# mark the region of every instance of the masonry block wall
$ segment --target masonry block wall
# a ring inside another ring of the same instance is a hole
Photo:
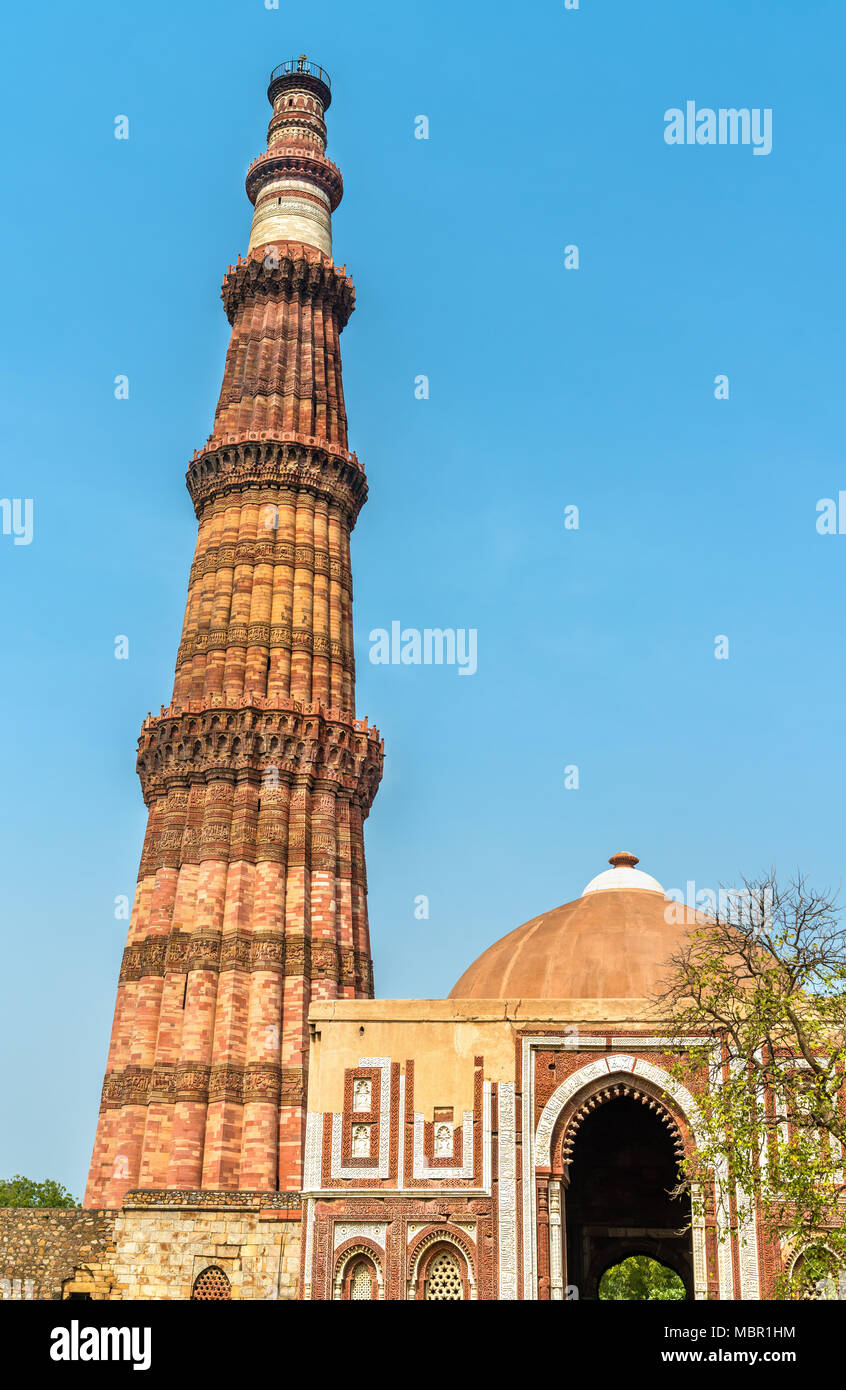
[[[364,469],[349,450],[338,338],[355,304],[351,278],[331,260],[331,213],[342,197],[341,175],[324,154],[328,77],[302,59],[276,70],[268,92],[273,109],[266,151],[250,166],[246,189],[256,209],[248,253],[225,276],[222,301],[233,330],[212,434],[190,463],[187,481],[199,523],[171,704],[142,725],[137,764],[149,818],[117,1000],[85,1206],[119,1206],[129,1188],[244,1190],[296,1189],[300,1185],[308,1053],[307,1013],[312,1000],[373,996],[362,828],[380,780],[383,750],[378,732],[355,714],[350,534],[367,493]]]
[[[243,1199],[237,1206],[222,1192],[175,1192],[166,1194],[143,1192],[131,1194],[115,1223],[112,1300],[190,1300],[197,1277],[210,1267],[223,1271],[231,1290],[231,1300],[292,1300],[298,1297],[300,1270],[300,1207],[254,1193],[238,1194]]]

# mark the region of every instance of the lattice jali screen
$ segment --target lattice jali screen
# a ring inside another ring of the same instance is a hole
[[[230,1282],[223,1270],[218,1267],[209,1267],[202,1271],[195,1281],[192,1293],[192,1300],[207,1301],[220,1301],[231,1300],[231,1287]]]
[[[372,1300],[372,1278],[370,1269],[367,1263],[363,1261],[357,1265],[354,1271],[351,1283],[349,1296],[351,1300]]]
[[[463,1295],[461,1274],[457,1259],[447,1251],[441,1251],[433,1258],[428,1270],[425,1296],[426,1300],[461,1300]]]

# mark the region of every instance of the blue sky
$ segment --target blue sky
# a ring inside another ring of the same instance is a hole
[[[370,476],[370,499],[353,534],[359,705],[386,738],[386,773],[367,827],[370,912],[378,994],[441,997],[484,946],[540,911],[576,896],[616,849],[632,849],[666,887],[714,887],[773,864],[837,886],[843,869],[844,703],[843,586],[846,538],[816,533],[816,502],[846,487],[842,439],[843,338],[842,3],[747,0],[556,3],[303,5],[149,3],[21,6],[6,18],[4,205],[3,496],[34,499],[34,536],[25,547],[0,534],[5,620],[0,819],[5,937],[2,989],[4,1105],[0,1173],[49,1174],[83,1191],[126,924],[113,918],[115,895],[132,894],[146,819],[133,763],[141,719],[169,698],[196,524],[183,480],[188,459],[210,430],[229,332],[218,294],[225,267],[246,249],[251,217],[242,178],[266,139],[266,76],[278,61],[305,51],[332,74],[328,153],[343,170],[347,193],[335,219],[335,258],[354,273],[358,307],[342,339],[351,440]],[[773,150],[665,145],[664,111],[685,104],[773,109]],[[476,628],[479,670],[370,665],[368,633],[395,620],[407,627]],[[112,138],[116,115],[130,117],[130,140]],[[129,636],[130,660],[113,659],[116,635]],[[566,245],[580,247],[579,271],[564,270]],[[429,141],[412,138],[418,114],[430,118]],[[416,375],[430,377],[430,399],[414,399]],[[729,376],[729,400],[714,399],[716,375]],[[566,506],[579,506],[579,531],[564,529]],[[714,637],[729,637],[729,660],[715,660]],[[130,378],[129,400],[112,395],[119,373]],[[413,915],[418,894],[430,898],[429,920]],[[577,764],[579,790],[565,789],[565,767]]]

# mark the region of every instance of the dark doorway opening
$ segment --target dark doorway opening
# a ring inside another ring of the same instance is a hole
[[[691,1216],[690,1198],[686,1192],[678,1193],[680,1181],[672,1135],[662,1120],[662,1110],[649,1108],[648,1097],[622,1096],[611,1099],[586,1116],[577,1133],[573,1147],[564,1202],[566,1227],[567,1284],[577,1286],[579,1299],[597,1300],[600,1279],[605,1271],[633,1255],[646,1255],[675,1271],[682,1280],[688,1299],[693,1298]]]

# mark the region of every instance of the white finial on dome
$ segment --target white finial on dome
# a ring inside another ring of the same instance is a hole
[[[613,867],[599,874],[590,881],[583,891],[582,896],[595,892],[605,891],[638,890],[660,893],[665,896],[663,886],[653,877],[635,868],[639,861],[638,857],[628,852],[618,852],[610,857],[609,862]]]

